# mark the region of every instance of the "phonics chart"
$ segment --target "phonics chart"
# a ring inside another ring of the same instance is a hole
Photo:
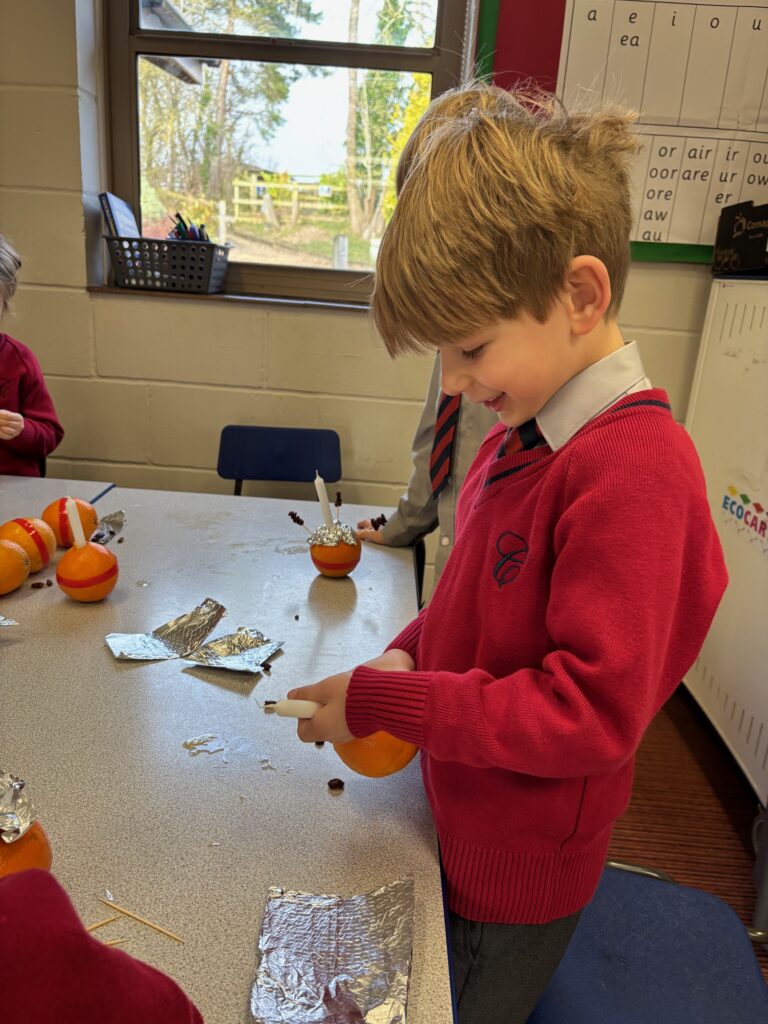
[[[748,200],[768,202],[768,0],[762,3],[679,3],[672,0],[567,0],[558,77],[558,93],[570,110],[606,97],[639,111],[637,131],[643,145],[633,167],[634,223],[632,237],[635,241],[713,244],[719,211],[725,206]]]

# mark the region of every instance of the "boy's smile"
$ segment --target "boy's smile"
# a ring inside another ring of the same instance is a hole
[[[556,303],[544,324],[524,313],[513,319],[501,320],[475,335],[440,347],[443,390],[450,394],[461,393],[474,403],[481,403],[498,415],[501,421],[510,427],[516,427],[534,417],[558,389],[585,366],[583,350],[571,333],[569,320],[560,303]]]

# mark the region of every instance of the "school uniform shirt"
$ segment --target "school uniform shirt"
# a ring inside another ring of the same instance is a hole
[[[198,1024],[204,1024],[201,1014],[173,979],[119,949],[107,946],[94,934],[87,933],[65,891],[47,871],[32,869],[0,878],[0,961],[5,967],[3,1006],[10,1014],[6,1019],[32,1024]]]
[[[564,384],[536,418],[545,442],[529,450],[506,452],[503,424],[491,430],[467,476],[458,505],[456,544],[430,603],[390,644],[411,654],[417,670],[398,673],[359,667],[352,674],[346,705],[347,726],[359,738],[380,729],[420,747],[423,778],[437,828],[451,911],[484,922],[538,924],[571,914],[589,902],[602,872],[613,825],[628,805],[636,750],[647,726],[695,661],[727,582],[723,556],[710,513],[700,463],[689,436],[673,419],[665,391],[647,387],[636,346],[629,344]]]
[[[35,356],[24,344],[0,332],[0,409],[20,413],[24,418],[24,426],[21,433],[13,440],[0,439],[0,474],[27,476],[40,476],[39,460],[52,452],[62,440],[64,433],[45,383],[41,368]]]
[[[436,356],[428,391],[419,423],[412,444],[412,472],[405,492],[400,499],[396,510],[380,531],[387,546],[409,546],[439,526],[439,534],[434,563],[435,582],[439,577],[454,545],[456,503],[465,476],[483,440],[491,428],[498,423],[498,416],[482,405],[463,400],[458,423],[452,446],[451,470],[445,485],[437,497],[433,496],[430,478],[429,465],[434,441],[437,412],[441,394],[440,356]]]

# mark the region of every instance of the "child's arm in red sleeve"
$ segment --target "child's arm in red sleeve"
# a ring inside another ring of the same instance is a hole
[[[20,386],[20,412],[24,419],[24,426],[20,434],[15,438],[4,442],[9,448],[26,455],[41,457],[49,455],[60,443],[65,433],[59,421],[39,364],[31,352],[27,352],[25,360],[25,373]]]

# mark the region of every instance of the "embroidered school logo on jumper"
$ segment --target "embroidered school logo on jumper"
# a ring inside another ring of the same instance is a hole
[[[516,579],[525,563],[529,549],[526,541],[516,533],[507,531],[501,534],[496,541],[496,550],[501,557],[496,563],[493,570],[493,576],[500,588]]]

